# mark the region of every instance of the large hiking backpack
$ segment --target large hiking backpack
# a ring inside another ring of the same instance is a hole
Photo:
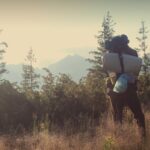
[[[126,35],[120,35],[122,36],[117,36],[112,39],[111,41],[107,41],[105,44],[105,48],[109,51],[103,55],[103,68],[109,75],[112,71],[113,72],[120,75],[118,76],[117,76],[115,84],[113,91],[119,93],[125,92],[129,83],[134,83],[140,71],[142,63],[142,60],[136,56],[133,56],[132,52],[134,51],[130,49],[129,48],[127,45],[129,42],[129,41]],[[130,50],[129,55],[126,50]]]
[[[125,54],[122,54],[122,60],[124,68],[124,73],[127,73],[135,75],[135,76],[139,74],[142,64],[142,59],[137,57]],[[105,55],[104,53],[103,60],[103,69],[106,71],[118,73],[122,73],[122,67],[120,62],[120,58],[118,57],[120,57],[118,53],[106,53]]]

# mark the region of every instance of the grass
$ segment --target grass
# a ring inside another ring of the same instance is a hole
[[[89,129],[87,132],[68,135],[65,134],[66,131],[62,131],[61,133],[48,132],[48,130],[44,128],[39,132],[36,129],[31,135],[31,133],[26,134],[26,133],[17,136],[13,135],[4,135],[0,137],[0,150],[150,150],[150,143],[147,141],[150,141],[150,113],[146,113],[145,116],[146,116],[146,120],[147,138],[144,140],[141,138],[139,130],[135,121],[127,121],[131,119],[128,118],[128,119],[124,121],[123,125],[119,125],[115,124],[114,123],[110,117],[104,119],[99,127]]]

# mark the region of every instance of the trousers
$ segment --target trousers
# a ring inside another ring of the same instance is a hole
[[[110,98],[112,104],[113,110],[113,118],[115,122],[119,122],[122,123],[123,117],[123,110],[125,106],[126,108],[126,106],[130,108],[134,115],[135,120],[136,118],[137,123],[140,128],[142,132],[143,137],[144,136],[146,135],[145,126],[145,117],[141,107],[140,100],[138,98],[136,90],[137,89],[135,84],[129,84],[127,89],[126,92],[122,93],[116,93],[112,91],[112,86],[111,88],[110,86],[111,89],[110,89],[108,94]]]

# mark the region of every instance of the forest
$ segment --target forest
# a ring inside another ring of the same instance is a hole
[[[134,122],[133,117],[130,111],[126,110],[125,124],[121,127],[116,125],[114,128],[111,118],[110,102],[106,95],[106,88],[105,81],[107,77],[102,68],[102,57],[105,50],[104,45],[105,41],[111,39],[115,34],[115,23],[109,11],[104,17],[96,38],[98,43],[98,46],[96,50],[89,53],[93,56],[93,59],[87,59],[92,65],[86,76],[81,78],[79,82],[75,82],[70,75],[61,73],[58,75],[54,75],[48,68],[43,68],[45,74],[43,77],[35,72],[34,65],[36,62],[36,57],[34,53],[34,50],[30,49],[26,57],[26,61],[22,67],[22,79],[21,83],[13,83],[3,78],[7,72],[6,68],[7,62],[3,62],[4,53],[7,53],[7,41],[0,43],[2,47],[0,51],[0,130],[1,138],[0,149],[10,149],[11,146],[15,149],[42,149],[42,145],[38,144],[38,139],[45,146],[44,150],[51,149],[90,149],[95,146],[95,149],[102,149],[106,150],[119,149],[126,149],[125,144],[118,141],[116,145],[117,136],[123,139],[123,135],[127,136],[127,133],[130,133],[125,143],[129,142],[129,146],[128,150],[134,148],[131,146],[138,146],[134,149],[145,149],[140,144]],[[143,109],[146,114],[147,123],[149,117],[150,89],[150,56],[148,52],[149,49],[147,41],[148,35],[148,30],[143,20],[139,29],[139,36],[135,37],[140,45],[135,48],[143,60],[143,64],[141,70],[138,80],[138,89],[137,93],[142,104]],[[103,142],[99,145],[96,141],[100,140],[100,135],[102,135]],[[106,133],[114,133],[106,138],[105,137]],[[117,133],[114,131],[119,127],[121,131]],[[136,138],[137,140],[133,139],[133,143],[130,143],[130,138]],[[70,141],[65,138],[75,137]],[[16,137],[20,137],[21,140],[18,142]],[[87,136],[91,141],[85,140]],[[42,85],[39,85],[40,80],[42,80]],[[5,144],[8,142],[12,143],[12,145]],[[60,136],[56,137],[62,133],[64,137]],[[69,147],[70,143],[74,146]],[[15,138],[13,140],[10,135]],[[146,148],[150,147],[148,144]],[[28,137],[28,143],[26,140]],[[46,146],[46,141],[48,142]]]

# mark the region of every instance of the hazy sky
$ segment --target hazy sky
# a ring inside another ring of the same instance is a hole
[[[27,54],[28,50],[32,47],[34,51],[37,58],[37,66],[45,66],[58,60],[69,54],[78,54],[83,56],[88,57],[89,50],[97,47],[97,41],[95,37],[97,33],[101,28],[101,24],[104,16],[105,16],[107,11],[111,11],[110,12],[113,17],[113,20],[117,23],[115,27],[116,34],[124,33],[128,35],[130,40],[131,46],[136,46],[136,39],[140,25],[141,20],[145,21],[147,27],[150,29],[150,10],[149,8],[150,4],[150,0],[23,0],[25,1],[18,0],[4,1],[0,0],[0,29],[4,29],[0,36],[0,41],[6,41],[9,46],[5,55],[5,59],[8,64],[11,63],[15,64],[24,62],[24,59]]]

